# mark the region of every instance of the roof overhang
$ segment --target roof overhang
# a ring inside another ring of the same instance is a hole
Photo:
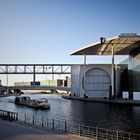
[[[99,42],[87,46],[72,53],[70,54],[73,55],[85,55],[83,54],[90,55],[111,55],[112,53],[112,44],[114,47],[114,55],[129,55],[135,51],[135,50],[140,49],[140,35],[127,35],[129,36],[123,35],[119,35],[121,36],[116,36],[116,37],[105,40],[103,43]]]

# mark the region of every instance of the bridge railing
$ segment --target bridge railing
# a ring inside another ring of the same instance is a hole
[[[61,131],[65,133],[69,133],[74,134],[81,136],[88,137],[98,140],[139,140],[140,138],[140,134],[137,134],[128,132],[124,132],[116,130],[112,130],[101,128],[88,126],[80,124],[72,123],[70,123],[64,120],[60,120],[50,119],[43,117],[33,116],[35,115],[24,114],[20,113],[19,115],[18,113],[18,120],[23,122],[38,126],[48,128],[54,130]]]

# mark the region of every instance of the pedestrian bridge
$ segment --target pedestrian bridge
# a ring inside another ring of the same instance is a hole
[[[69,87],[53,86],[44,86],[33,85],[29,86],[0,86],[0,91],[9,90],[14,90],[18,89],[23,90],[60,90],[70,92],[71,90],[71,88]]]

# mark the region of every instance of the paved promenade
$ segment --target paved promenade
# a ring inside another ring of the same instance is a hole
[[[0,118],[0,140],[92,140],[89,138],[84,138],[79,136],[68,134],[63,133],[50,130],[45,128],[41,128],[17,122],[12,121],[8,121],[2,120]]]

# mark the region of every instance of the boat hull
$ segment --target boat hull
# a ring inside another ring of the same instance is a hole
[[[46,102],[42,102],[37,100],[32,100],[29,98],[25,99],[27,98],[23,98],[22,100],[22,97],[16,97],[15,100],[15,104],[18,105],[22,105],[34,108],[39,109],[50,109],[50,104]]]

